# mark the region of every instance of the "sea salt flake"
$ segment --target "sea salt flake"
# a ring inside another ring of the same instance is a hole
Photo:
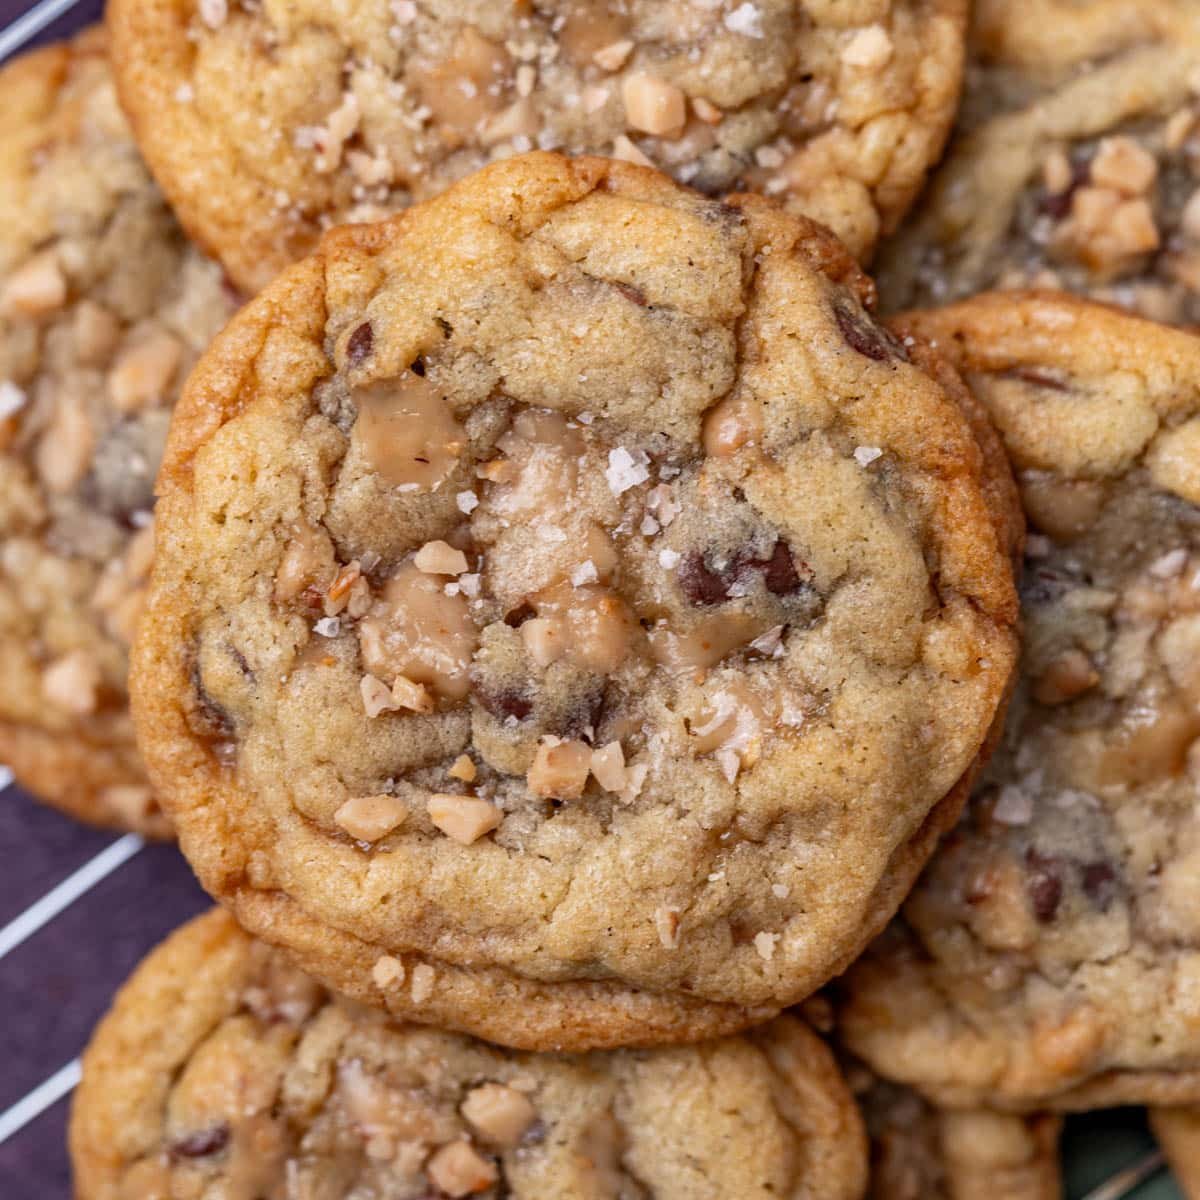
[[[872,446],[859,446],[854,450],[853,455],[856,461],[860,467],[866,467],[883,455],[880,448]]]
[[[1002,824],[1013,826],[1021,826],[1029,823],[1033,815],[1033,798],[1029,793],[1013,786],[1006,786],[1001,789],[992,811],[993,818]]]
[[[8,380],[0,381],[0,421],[14,415],[26,405],[27,399],[26,393],[14,383]]]
[[[649,457],[644,451],[631,452],[624,447],[619,446],[609,451],[608,464],[605,470],[605,475],[613,496],[618,496],[633,487],[648,480],[650,474],[648,469]]]
[[[456,503],[459,510],[465,514],[469,514],[478,506],[479,502],[477,494],[473,491],[468,490],[458,493],[456,497]]]
[[[579,587],[598,581],[598,572],[592,560],[586,560],[573,569],[570,579],[573,586]]]
[[[314,626],[314,631],[322,637],[331,638],[338,636],[340,629],[340,619],[337,617],[326,617],[317,621]]]
[[[664,548],[659,552],[658,559],[660,566],[667,570],[673,569],[678,565],[681,555],[677,552],[668,548]]]
[[[761,14],[756,6],[747,0],[725,16],[724,21],[725,27],[732,32],[759,39],[764,37],[761,19]]]

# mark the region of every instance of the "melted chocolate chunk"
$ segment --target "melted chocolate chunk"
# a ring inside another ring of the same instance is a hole
[[[623,296],[628,300],[640,307],[648,307],[648,302],[646,296],[641,290],[634,286],[620,282],[613,281],[612,286]]]
[[[1061,874],[1062,861],[1056,857],[1042,855],[1031,847],[1026,854],[1026,862],[1030,870],[1027,882],[1027,890],[1037,919],[1044,924],[1054,920],[1062,899],[1063,885]]]
[[[217,1154],[226,1147],[230,1139],[230,1128],[225,1122],[206,1129],[181,1137],[170,1144],[168,1154],[173,1158],[201,1158]]]
[[[1107,910],[1115,896],[1117,888],[1117,873],[1111,864],[1103,861],[1097,861],[1083,865],[1081,872],[1081,883],[1084,892],[1097,908],[1102,912]]]
[[[1072,178],[1067,188],[1061,192],[1044,191],[1039,198],[1037,205],[1038,212],[1056,221],[1060,221],[1069,215],[1072,207],[1075,192],[1090,179],[1090,160],[1079,160],[1072,163]]]
[[[357,366],[370,356],[373,350],[373,328],[370,322],[365,322],[356,328],[349,338],[347,344],[347,361],[350,366]]]
[[[907,355],[898,342],[884,329],[876,324],[868,315],[846,303],[834,303],[833,310],[835,320],[844,339],[851,348],[866,357],[875,361],[887,361],[894,358],[906,359]]]
[[[522,602],[519,606],[509,611],[504,617],[505,624],[512,628],[519,628],[526,621],[535,616],[535,609],[527,602]]]
[[[720,603],[727,599],[733,576],[715,571],[705,562],[702,552],[694,551],[686,555],[680,564],[677,573],[680,588],[688,601],[695,606],[707,606]]]
[[[799,589],[801,581],[797,573],[791,552],[785,542],[781,538],[775,544],[770,558],[760,563],[751,564],[762,571],[767,590],[776,595],[787,595]]]

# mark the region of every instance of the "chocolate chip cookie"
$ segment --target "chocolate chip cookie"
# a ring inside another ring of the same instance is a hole
[[[1023,669],[1004,742],[959,828],[945,841],[897,921],[846,978],[842,1028],[851,1048],[884,1075],[909,1083],[946,1105],[1070,1109],[1130,1102],[1185,1103],[1200,1099],[1200,1060],[1194,995],[1200,971],[1196,741],[1200,727],[1200,338],[1062,294],[993,293],[947,309],[911,315],[907,324],[954,358],[991,412],[1013,459],[1030,525],[1022,600],[1025,640]]]
[[[602,154],[657,167],[712,195],[743,188],[777,194],[833,228],[862,258],[899,221],[943,146],[961,86],[966,0],[645,0],[543,0],[500,5],[485,0],[377,0],[333,8],[320,0],[263,4],[240,0],[121,0],[108,6],[122,95],[148,159],[187,227],[251,291],[311,248],[330,223],[373,220],[435,193],[486,163],[532,149]]]
[[[848,1077],[866,1123],[871,1149],[869,1200],[978,1200],[985,1195],[993,1200],[1062,1200],[1062,1184],[1059,1145],[1062,1118],[1047,1113],[1029,1117],[983,1110],[936,1109],[911,1089],[881,1080],[863,1069],[850,1069]]]
[[[171,404],[192,361],[232,308],[218,269],[189,247],[142,163],[115,98],[101,30],[90,30],[74,41],[26,55],[0,70],[0,437],[0,757],[32,791],[84,820],[162,835],[167,831],[136,754],[126,695],[127,652],[153,550],[153,478],[166,436]]]
[[[1120,0],[1081,4],[1060,0],[1016,4],[992,0],[976,12],[972,57],[958,135],[919,212],[880,257],[880,281],[887,308],[951,301],[993,287],[1056,287],[1123,306],[1151,319],[1190,326],[1200,323],[1200,102],[1196,88],[1200,65],[1200,9],[1190,0],[1158,0],[1136,5]]]
[[[160,477],[159,558],[134,674],[140,737],[200,880],[255,933],[298,949],[312,974],[394,1011],[533,1048],[655,1041],[734,1026],[800,999],[848,963],[895,909],[923,860],[933,812],[972,764],[1004,694],[1014,659],[1016,598],[978,447],[953,400],[868,313],[871,287],[827,230],[751,196],[719,204],[634,165],[537,153],[487,168],[439,198],[380,225],[342,227],[238,316],[192,374]],[[420,962],[428,986],[378,989],[370,972],[381,955]]]
[[[572,1200],[652,1196],[667,1200],[857,1200],[865,1184],[866,1156],[861,1120],[829,1051],[801,1021],[787,1016],[749,1034],[680,1048],[564,1056],[508,1052],[462,1036],[392,1022],[381,1013],[332,997],[218,910],[192,921],[148,957],[119,995],[88,1049],[71,1120],[71,1147],[78,1200],[171,1196],[302,1196],[316,1200],[477,1196],[485,1200]]]

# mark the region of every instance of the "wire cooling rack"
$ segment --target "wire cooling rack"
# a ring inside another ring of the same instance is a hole
[[[150,947],[209,903],[174,847],[148,845],[135,835],[116,836],[84,828],[37,803],[12,783],[11,773],[0,765],[0,1064],[0,1196],[7,1200],[69,1200],[71,1189],[65,1135],[69,1097],[79,1079],[79,1054],[115,990]],[[1071,1118],[1063,1143],[1068,1200],[1180,1200],[1138,1110],[1114,1110]],[[66,36],[100,17],[104,0],[0,0],[0,61],[34,45]]]

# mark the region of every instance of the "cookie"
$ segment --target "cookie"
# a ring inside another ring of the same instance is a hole
[[[430,196],[485,164],[530,149],[603,154],[661,168],[712,195],[743,188],[786,196],[798,210],[830,224],[860,258],[868,256],[879,234],[893,230],[943,147],[961,87],[967,0],[673,0],[555,0],[499,5],[482,0],[371,0],[334,12],[318,0],[262,4],[230,0],[120,0],[109,7],[121,93],[152,168],[189,229],[249,292],[313,248],[322,229],[343,221],[370,221]]]
[[[466,1197],[559,1200],[652,1195],[663,1200],[779,1200],[856,1200],[865,1185],[866,1157],[861,1121],[828,1049],[800,1020],[786,1016],[746,1035],[677,1048],[564,1056],[509,1052],[459,1035],[391,1022],[384,1014],[332,997],[264,944],[253,941],[220,909],[184,926],[149,956],[122,990],[89,1046],[71,1120],[70,1139],[78,1200],[184,1195],[277,1196],[292,1195],[331,1200],[346,1197]]]
[[[1062,1182],[1059,1146],[1062,1118],[1047,1113],[1029,1117],[984,1110],[938,1110],[925,1101],[916,1092],[861,1071],[849,1075],[867,1127],[871,1150],[869,1200],[977,1200],[984,1195],[997,1200],[1062,1200]]]
[[[1200,1056],[1195,1035],[1194,981],[1200,976],[1196,736],[1200,735],[1200,507],[1200,338],[1059,293],[992,293],[947,309],[915,314],[906,322],[956,361],[995,419],[1014,463],[1031,529],[1022,594],[1025,658],[1004,742],[960,825],[943,844],[894,925],[843,981],[842,1030],[851,1048],[881,1073],[950,1106],[1073,1109],[1127,1103],[1183,1104],[1200,1099]]]
[[[161,835],[167,832],[136,754],[126,692],[128,646],[153,551],[153,478],[166,437],[170,406],[195,356],[232,309],[218,269],[188,245],[141,161],[117,104],[101,30],[89,30],[74,41],[31,53],[0,70],[0,449],[0,756],[29,789],[83,820]]]
[[[798,1001],[847,964],[890,915],[919,868],[932,813],[971,765],[1003,696],[1014,659],[1015,589],[990,506],[982,456],[953,400],[866,311],[871,286],[827,231],[751,196],[721,205],[626,163],[535,154],[490,167],[437,199],[374,227],[344,226],[238,316],[191,376],[160,479],[159,559],[134,671],[141,744],[202,882],[256,934],[300,948],[309,971],[397,1012],[532,1048],[695,1036]],[[438,979],[422,1000],[371,985],[375,958],[414,954]]]
[[[1151,1109],[1148,1115],[1150,1126],[1169,1165],[1174,1179],[1186,1200],[1196,1200],[1200,1195],[1200,1116],[1195,1109]]]
[[[1162,0],[1138,6],[1119,0],[1085,4],[1056,0],[1016,4],[993,0],[976,13],[970,69],[958,135],[917,214],[880,256],[879,278],[886,309],[950,302],[990,288],[1056,287],[1127,308],[1149,319],[1190,326],[1200,323],[1200,103],[1194,86],[1200,66],[1200,10],[1189,0]]]

